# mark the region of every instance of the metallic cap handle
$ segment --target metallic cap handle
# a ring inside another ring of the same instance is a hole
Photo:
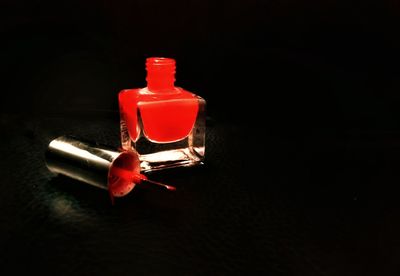
[[[130,172],[133,175],[140,174],[140,163],[138,155],[135,151],[125,151],[121,152],[107,147],[98,145],[90,142],[78,140],[71,136],[61,136],[51,141],[46,152],[46,162],[48,169],[54,173],[65,175],[72,178],[97,187],[109,190],[112,195],[118,197],[126,195],[134,188],[135,184],[131,179],[125,177],[121,177],[121,170]]]

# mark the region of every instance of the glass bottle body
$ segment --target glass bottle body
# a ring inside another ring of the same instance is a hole
[[[205,152],[205,108],[206,104],[205,100],[198,96],[181,88],[177,87],[163,91],[151,91],[147,87],[140,89],[129,89],[119,92],[120,119],[121,131],[121,140],[123,149],[128,150],[133,148],[138,152],[141,163],[141,170],[145,172],[158,170],[168,168],[186,166],[191,166],[203,163]]]

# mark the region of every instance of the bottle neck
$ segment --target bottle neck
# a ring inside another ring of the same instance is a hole
[[[148,90],[152,92],[165,92],[170,91],[174,89],[175,75],[175,70],[176,68],[174,59],[168,58],[153,57],[146,59],[146,63],[147,77],[146,76],[147,86]]]

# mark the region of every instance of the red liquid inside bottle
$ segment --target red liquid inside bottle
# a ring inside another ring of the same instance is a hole
[[[175,60],[168,58],[148,58],[146,62],[147,78],[147,87],[140,89],[131,89],[120,91],[119,100],[121,119],[121,135],[122,145],[124,149],[134,148],[140,154],[142,171],[156,170],[165,168],[201,164],[204,159],[205,117],[205,101],[200,97],[179,87],[174,87],[175,77]]]

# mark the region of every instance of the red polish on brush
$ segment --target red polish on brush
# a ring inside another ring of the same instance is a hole
[[[114,197],[121,197],[126,195],[137,185],[151,185],[151,187],[170,191],[175,191],[176,187],[159,182],[150,180],[144,175],[134,171],[129,170],[114,166],[112,166],[110,170],[109,183],[109,190],[112,203],[114,203]]]

